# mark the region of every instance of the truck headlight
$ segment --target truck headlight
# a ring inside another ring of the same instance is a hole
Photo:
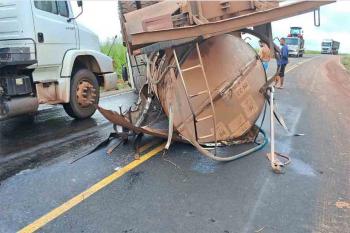
[[[5,49],[0,49],[0,62],[7,62],[11,61],[11,53],[4,51],[3,50]]]
[[[30,48],[28,47],[8,47],[6,48],[0,48],[0,61],[3,62],[24,61],[30,61],[31,59],[31,55]]]

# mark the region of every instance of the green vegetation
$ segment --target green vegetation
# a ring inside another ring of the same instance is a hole
[[[113,46],[113,41],[110,40],[103,43],[102,42],[101,50],[103,53],[111,57],[114,61],[115,68],[117,73],[120,78],[121,76],[121,70],[123,65],[126,64],[126,49],[122,44],[121,42],[116,42]]]
[[[342,63],[346,69],[350,71],[350,55],[343,55],[341,61],[342,59]]]
[[[120,41],[116,41],[113,45],[113,40],[109,40],[101,44],[101,51],[105,54],[109,56],[113,59],[114,63],[115,70],[118,75],[117,88],[118,90],[126,88],[129,88],[128,83],[124,82],[121,76],[122,74],[122,66],[126,64],[126,49],[122,44]]]
[[[320,54],[320,51],[312,50],[305,50],[305,54]]]

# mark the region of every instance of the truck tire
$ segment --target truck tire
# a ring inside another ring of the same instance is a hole
[[[72,117],[78,119],[83,119],[91,117],[95,113],[97,105],[99,101],[99,85],[95,75],[91,71],[87,69],[79,69],[73,76],[71,81],[70,96],[70,103],[62,104],[67,114]]]

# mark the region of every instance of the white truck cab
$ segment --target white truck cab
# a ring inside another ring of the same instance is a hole
[[[321,44],[321,54],[330,54],[337,55],[339,51],[340,44],[341,43],[332,39],[324,39]]]
[[[286,37],[285,40],[288,47],[289,56],[302,57],[303,57],[304,51],[305,53],[304,46],[304,41],[302,38],[294,37]]]
[[[95,112],[99,99],[100,85],[107,91],[116,87],[117,77],[113,65],[113,60],[100,52],[98,36],[75,20],[70,1],[0,0],[0,120],[17,115],[32,113],[37,111],[39,104],[62,104],[67,113],[74,118],[88,118]],[[78,5],[82,8],[82,2],[78,0]]]

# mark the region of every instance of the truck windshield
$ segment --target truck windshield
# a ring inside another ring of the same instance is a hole
[[[294,35],[295,34],[301,34],[301,29],[299,28],[291,28],[290,33]]]
[[[285,38],[286,44],[289,45],[298,45],[298,40],[299,42],[298,38]]]
[[[330,47],[331,46],[331,42],[322,42],[322,46],[326,47]]]

